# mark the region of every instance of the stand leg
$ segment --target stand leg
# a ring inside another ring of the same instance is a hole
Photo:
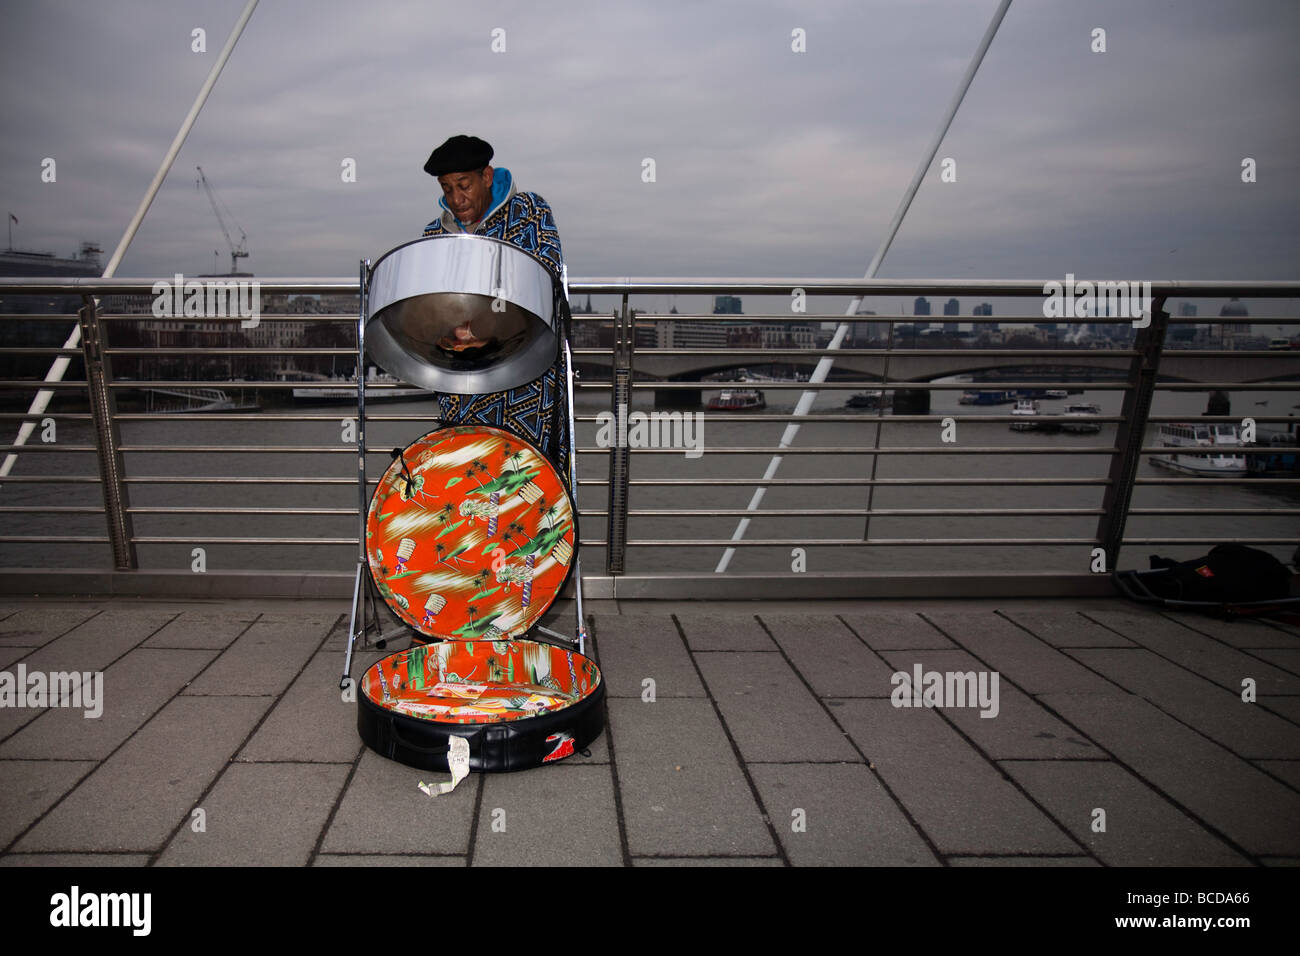
[[[564,343],[566,371],[568,428],[570,450],[569,466],[570,474],[570,484],[575,512],[578,506],[578,489],[575,415],[573,382],[574,372],[567,328]],[[574,541],[574,572],[576,619],[576,633],[578,652],[585,655],[586,630],[583,603],[583,586],[581,569],[579,541]]]
[[[346,688],[346,683],[350,676],[352,659],[355,642],[358,636],[357,622],[359,612],[363,631],[365,626],[364,599],[361,590],[362,575],[364,571],[364,563],[358,562],[354,583],[354,592],[352,601],[348,639],[345,652],[344,670],[340,682],[340,689]]]

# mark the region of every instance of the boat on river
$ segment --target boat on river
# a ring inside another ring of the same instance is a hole
[[[1242,445],[1237,425],[1225,423],[1169,423],[1160,425],[1157,432],[1158,443],[1168,450],[1151,456],[1151,463],[1176,472],[1202,477],[1240,477],[1247,474],[1246,456],[1239,452]]]

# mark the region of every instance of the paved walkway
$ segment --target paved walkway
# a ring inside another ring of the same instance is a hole
[[[416,784],[440,776],[394,764],[363,748],[338,689],[347,607],[335,602],[162,602],[60,599],[0,601],[0,672],[103,671],[103,713],[95,720],[76,710],[0,707],[0,864],[531,865],[535,864],[916,865],[1263,865],[1300,863],[1300,628],[1157,613],[1118,601],[590,603],[593,642],[609,691],[607,731],[586,756],[518,774],[472,775],[451,795],[430,799]],[[973,672],[986,680],[984,707],[894,707],[895,672]],[[354,674],[381,655],[362,652]],[[1243,702],[1243,681],[1258,699]]]

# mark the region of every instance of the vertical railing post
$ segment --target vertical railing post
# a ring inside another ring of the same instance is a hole
[[[630,456],[626,441],[628,412],[631,402],[632,360],[635,336],[634,323],[629,307],[629,296],[625,293],[622,298],[622,311],[615,318],[612,373],[611,412],[613,417],[610,450],[606,573],[612,576],[624,574],[625,569]]]
[[[97,311],[97,304],[94,296],[84,296],[84,306],[78,312],[82,353],[85,365],[92,419],[94,423],[99,471],[115,569],[121,571],[138,569],[128,495],[124,480],[125,469],[117,420],[116,396],[111,388],[111,364],[104,352],[101,323]]]
[[[1128,378],[1130,386],[1125,395],[1116,437],[1117,454],[1112,456],[1097,531],[1097,541],[1104,551],[1107,570],[1118,569],[1119,555],[1146,432],[1170,315],[1164,311],[1165,297],[1159,296],[1152,300],[1149,325],[1139,330],[1134,343],[1135,353],[1131,362]]]

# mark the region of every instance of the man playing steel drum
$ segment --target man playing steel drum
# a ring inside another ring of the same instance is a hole
[[[506,241],[532,255],[558,279],[563,263],[560,241],[550,206],[538,193],[518,191],[509,170],[489,165],[494,153],[490,144],[474,136],[456,135],[434,149],[423,169],[437,179],[442,189],[441,214],[424,228],[423,238],[443,234],[470,233]],[[445,425],[478,424],[505,427],[524,437],[555,463],[561,474],[568,475],[568,451],[567,416],[563,411],[566,374],[562,347],[554,363],[541,377],[508,391],[475,395],[439,394],[438,399]],[[483,344],[467,325],[455,329],[445,347],[463,350]]]

